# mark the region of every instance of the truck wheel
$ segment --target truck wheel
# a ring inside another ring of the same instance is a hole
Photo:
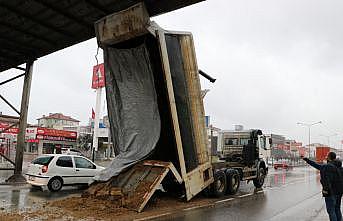
[[[57,177],[52,177],[54,178],[51,178],[47,185],[49,190],[52,192],[57,192],[62,188],[63,184],[63,180],[61,178]]]
[[[221,170],[217,171],[216,171],[214,175],[214,181],[211,185],[210,187],[211,193],[212,196],[217,197],[221,197],[225,195],[227,188],[227,181],[225,172]]]
[[[238,190],[240,185],[240,178],[239,174],[237,170],[228,169],[227,171],[226,169],[227,186],[227,193],[229,194],[233,194],[237,193]]]
[[[253,179],[253,183],[256,188],[261,188],[263,186],[264,182],[264,181],[266,174],[265,168],[260,168],[259,170],[259,174],[258,174],[257,178]]]

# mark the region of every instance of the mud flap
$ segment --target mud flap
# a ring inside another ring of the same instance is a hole
[[[105,183],[97,183],[91,186],[86,195],[104,198],[104,197],[108,197],[119,201],[121,205],[127,208],[140,212],[144,209],[149,200],[161,183],[162,181],[168,173],[168,172],[172,172],[177,180],[181,183],[182,181],[181,177],[171,162],[155,161],[148,160],[137,164],[118,176]]]

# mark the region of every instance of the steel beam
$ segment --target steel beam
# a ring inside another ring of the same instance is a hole
[[[14,80],[25,75],[25,73],[21,74],[12,78],[9,79],[2,82],[0,82],[0,86]],[[16,68],[16,69],[20,69],[20,70],[23,68],[17,67]]]
[[[15,110],[13,111],[17,112],[18,115],[20,115],[20,112],[8,101],[0,94],[0,98],[9,106],[13,109],[11,110]]]
[[[18,66],[13,68],[20,70],[25,71],[26,69]]]

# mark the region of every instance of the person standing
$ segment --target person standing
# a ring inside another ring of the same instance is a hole
[[[342,162],[336,158],[336,154],[333,152],[329,152],[326,157],[327,163],[325,164],[319,164],[307,158],[303,157],[301,158],[307,163],[320,171],[320,181],[322,185],[322,194],[325,199],[326,209],[329,216],[330,221],[342,221],[342,215],[340,207],[341,207],[341,202],[343,191],[343,173]]]

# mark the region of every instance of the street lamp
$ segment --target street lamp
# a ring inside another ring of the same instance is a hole
[[[335,133],[334,134],[328,135],[320,135],[318,136],[326,137],[328,142],[327,145],[328,143],[328,147],[330,147],[330,137],[336,136],[339,134]]]
[[[300,125],[308,127],[308,135],[309,145],[308,143],[309,147],[309,159],[311,156],[311,127],[317,124],[323,123],[322,122],[322,121],[318,121],[318,122],[311,123],[307,123],[297,122],[298,125]]]

